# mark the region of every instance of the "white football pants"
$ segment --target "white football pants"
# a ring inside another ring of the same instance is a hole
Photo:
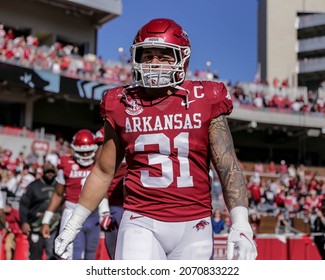
[[[146,260],[208,260],[212,258],[213,250],[213,235],[210,216],[195,220],[184,222],[164,222],[157,220],[126,210],[124,213],[119,227],[115,255],[115,260],[138,260],[136,259]]]

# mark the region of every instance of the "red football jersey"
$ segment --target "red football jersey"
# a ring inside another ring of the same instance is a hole
[[[62,156],[59,160],[58,168],[59,170],[58,175],[56,179],[59,184],[65,185],[65,199],[70,202],[77,203],[83,186],[87,177],[89,174],[93,166],[93,163],[89,166],[85,167],[78,164],[72,156]]]
[[[101,105],[101,116],[111,124],[120,137],[124,145],[128,170],[125,180],[125,193],[124,208],[160,220],[170,222],[186,221],[206,217],[211,214],[209,167],[210,163],[208,133],[210,123],[212,119],[222,114],[227,115],[232,112],[232,103],[230,95],[223,83],[203,81],[186,81],[181,86],[186,90],[179,90],[173,94],[153,100],[139,87],[129,89],[121,87],[109,90],[104,96]],[[188,90],[188,101],[185,100]]]

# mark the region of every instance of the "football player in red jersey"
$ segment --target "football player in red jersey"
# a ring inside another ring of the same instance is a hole
[[[57,254],[63,255],[68,244],[73,241],[84,220],[103,198],[119,164],[125,155],[128,168],[125,183],[124,213],[119,228],[115,259],[212,259],[213,243],[211,220],[211,206],[209,166],[211,160],[220,178],[226,203],[232,219],[232,224],[227,244],[227,258],[232,259],[234,255],[234,247],[238,248],[238,259],[255,259],[257,255],[252,230],[248,221],[248,204],[246,182],[235,153],[232,137],[225,117],[232,112],[231,98],[223,83],[207,81],[187,81],[185,78],[191,52],[190,42],[188,36],[181,26],[171,19],[160,18],[151,20],[140,29],[135,38],[131,50],[131,64],[135,83],[131,86],[112,89],[107,92],[101,101],[101,113],[105,121],[105,138],[101,154],[87,179],[76,208],[64,231],[57,237],[55,247]]]
[[[124,178],[126,174],[127,170],[127,166],[124,159],[119,167],[111,184],[107,193],[107,198],[105,197],[99,206],[100,222],[101,227],[105,234],[105,242],[106,246],[110,259],[114,259],[114,255],[116,244],[117,237],[118,227],[120,223],[124,209],[123,207],[124,193]],[[99,157],[104,139],[104,127],[102,127],[95,133],[95,141],[98,146],[96,153],[95,160]]]
[[[62,231],[64,226],[71,215],[78,201],[78,199],[84,183],[94,164],[95,153],[97,149],[97,145],[95,142],[95,138],[92,132],[86,129],[81,129],[74,136],[71,145],[74,152],[72,155],[65,155],[59,158],[58,172],[56,179],[57,183],[46,212],[42,221],[42,235],[47,239],[50,235],[49,224],[55,211],[59,208],[63,201],[65,203],[60,226],[60,232]],[[80,260],[81,259],[95,259],[96,251],[98,244],[100,234],[99,219],[99,215],[97,209],[94,210],[84,223],[72,246],[69,247],[69,258]]]

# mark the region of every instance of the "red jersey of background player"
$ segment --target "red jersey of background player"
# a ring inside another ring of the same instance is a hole
[[[82,187],[86,178],[89,174],[93,166],[93,163],[88,166],[83,166],[77,163],[73,156],[63,156],[59,159],[58,170],[59,170],[56,179],[57,182],[65,186],[65,197],[66,201],[69,201],[77,204]]]
[[[155,219],[170,222],[184,221],[208,217],[211,213],[210,183],[208,173],[210,161],[208,146],[208,131],[212,119],[222,114],[227,115],[231,113],[232,109],[231,98],[223,83],[196,81],[185,81],[177,92],[169,96],[151,100],[148,96],[140,87],[130,88],[119,87],[108,91],[103,98],[101,105],[101,114],[105,120],[109,122],[117,132],[125,148],[125,154],[128,170],[125,180],[125,193],[124,208]]]

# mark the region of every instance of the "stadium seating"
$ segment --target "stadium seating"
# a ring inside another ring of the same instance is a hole
[[[312,238],[307,235],[286,235],[264,234],[259,234],[255,239],[258,249],[258,253],[257,260],[321,260],[321,258],[314,243]],[[214,236],[214,260],[226,260],[226,246],[227,234],[220,234]]]

